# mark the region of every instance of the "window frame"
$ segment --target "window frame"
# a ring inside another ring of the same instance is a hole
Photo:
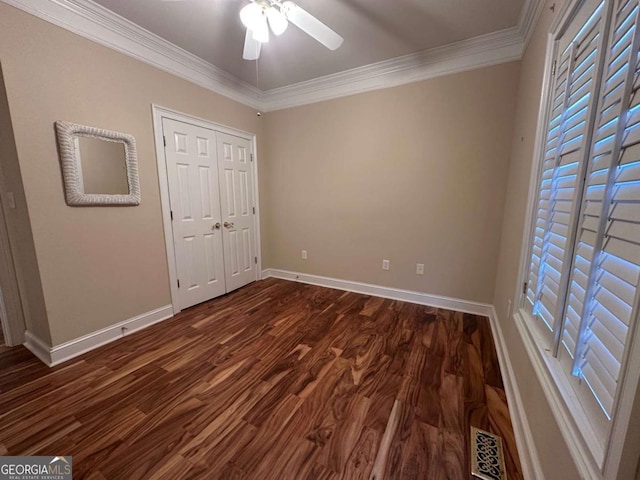
[[[514,312],[511,316],[517,327],[533,367],[542,386],[559,428],[579,470],[584,477],[598,479],[616,479],[619,471],[635,471],[636,464],[627,466],[627,462],[635,462],[640,452],[640,445],[632,447],[634,453],[630,456],[624,450],[636,394],[640,380],[640,319],[636,317],[633,321],[634,325],[629,334],[629,353],[620,378],[619,394],[608,440],[604,445],[598,442],[598,434],[587,418],[583,402],[579,399],[571,382],[572,375],[563,369],[561,360],[553,356],[553,342],[548,346],[550,333],[541,322],[528,312],[526,306],[526,295],[523,291],[523,285],[528,279],[530,256],[533,240],[535,216],[547,129],[550,114],[554,79],[552,73],[556,52],[556,42],[569,27],[570,22],[585,0],[568,0],[559,10],[547,35],[541,97],[539,105],[533,156],[529,178],[528,198],[526,207],[517,283],[513,297]],[[580,426],[586,422],[590,427],[586,429]],[[615,0],[608,0],[607,8]]]

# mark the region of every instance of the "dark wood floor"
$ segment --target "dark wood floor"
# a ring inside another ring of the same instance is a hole
[[[313,479],[470,479],[469,429],[471,424],[504,437],[508,479],[522,479],[501,376],[487,318],[273,279],[268,279],[188,310],[168,320],[49,370],[21,346],[0,353],[0,455],[73,455],[74,479]]]

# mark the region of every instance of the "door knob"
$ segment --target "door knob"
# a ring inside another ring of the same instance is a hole
[[[234,223],[233,222],[229,222],[225,221],[223,225],[226,228],[232,228],[234,227]]]
[[[222,227],[221,226],[220,222],[216,222],[213,227],[213,230],[218,230]]]

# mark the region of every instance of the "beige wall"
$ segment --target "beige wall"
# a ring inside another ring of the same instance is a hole
[[[0,61],[3,67],[18,154],[31,221],[52,343],[56,345],[170,303],[169,286],[152,126],[151,103],[157,104],[257,134],[260,145],[261,120],[251,109],[128,57],[105,48],[4,4],[0,2]],[[63,120],[132,134],[137,142],[142,201],[139,207],[72,208],[65,204],[54,131],[55,120]],[[47,341],[46,332],[37,332]]]
[[[507,314],[507,300],[513,300],[519,282],[517,278],[523,234],[536,131],[542,87],[547,35],[555,14],[547,7],[556,2],[555,12],[559,11],[560,2],[550,0],[545,7],[535,32],[522,61],[521,79],[517,97],[517,111],[513,136],[499,260],[494,303],[508,349],[511,362],[518,381],[518,386],[544,471],[544,480],[572,480],[580,478],[538,381],[514,322]]]
[[[264,198],[268,207],[262,220],[268,229],[268,258],[266,266],[484,302],[492,301],[516,92],[520,63],[509,63],[402,86],[266,114],[264,156],[266,155]],[[425,276],[416,276],[416,263],[425,263]],[[382,259],[390,259],[391,271],[381,271]],[[300,260],[301,249],[308,250],[309,260]]]

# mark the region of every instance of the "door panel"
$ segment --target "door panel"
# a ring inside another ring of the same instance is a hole
[[[175,250],[177,275],[180,283],[179,292],[179,305],[182,309],[226,293],[223,251],[223,238],[221,229],[216,229],[216,223],[221,223],[218,189],[218,172],[216,156],[216,136],[215,131],[164,118],[163,129],[166,141],[165,151],[167,164],[170,202],[173,218],[173,238]]]
[[[225,275],[227,291],[233,290],[257,279],[254,221],[253,181],[249,140],[217,132],[219,176],[222,180],[220,184],[220,190],[222,221],[227,225],[223,227],[223,237],[225,253]]]

